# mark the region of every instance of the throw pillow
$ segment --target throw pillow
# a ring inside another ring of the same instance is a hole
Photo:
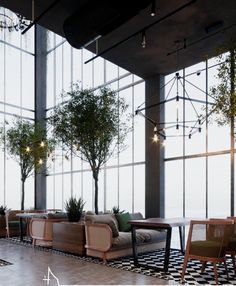
[[[127,232],[131,230],[131,226],[128,222],[131,218],[129,213],[128,212],[126,213],[117,214],[116,216],[119,226],[119,230],[125,232]]]
[[[108,224],[110,227],[111,228],[113,237],[117,237],[119,236],[119,232],[116,220],[112,214],[106,214],[102,215],[87,215],[85,216],[85,220],[86,222],[97,223],[101,223]]]

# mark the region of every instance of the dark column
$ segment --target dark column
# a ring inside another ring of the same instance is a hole
[[[145,179],[145,196],[146,218],[153,217],[164,217],[164,155],[163,138],[157,142],[153,142],[153,131],[154,127],[147,119],[145,123],[146,137],[146,141],[145,152],[146,156]],[[146,107],[150,106],[164,100],[164,92],[163,88],[164,81],[164,77],[160,75],[156,75],[145,79],[145,97]],[[146,108],[146,116],[152,119],[156,122],[164,122],[164,105],[158,105],[151,108]]]
[[[46,114],[46,63],[47,35],[46,30],[39,25],[35,25],[35,121],[45,122]],[[35,209],[46,209],[46,172],[45,168],[40,174],[35,174]],[[46,124],[45,127],[46,129]]]

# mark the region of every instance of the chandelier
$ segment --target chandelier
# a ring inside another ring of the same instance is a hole
[[[8,30],[9,32],[25,30],[24,29],[29,26],[30,22],[29,20],[17,13],[15,13],[12,11],[6,8],[2,7],[0,7],[0,30]]]
[[[185,86],[184,81],[194,88],[199,92],[206,95],[206,92],[190,82],[186,77],[181,76],[179,72],[176,72],[173,78],[169,80],[166,84],[161,87],[163,89],[170,85],[169,91],[167,88],[167,94],[164,100],[158,103],[148,106],[141,108],[141,104],[135,111],[135,115],[140,115],[144,117],[147,121],[153,125],[153,141],[158,142],[161,138],[165,140],[169,137],[188,137],[190,140],[195,133],[201,133],[203,123],[205,122],[210,114],[204,115],[199,112],[194,104],[197,103],[201,105],[200,111],[206,103],[205,99],[199,99],[195,100],[190,97],[187,91]],[[160,112],[164,105],[165,105],[172,101],[175,102],[176,108],[176,116],[175,120],[162,122],[158,122],[144,114],[145,110],[158,106],[160,107]],[[181,118],[181,112],[183,117],[183,109],[180,113],[180,101],[190,102],[189,107],[192,107],[194,117],[189,120]],[[170,96],[172,92],[174,86],[176,86],[176,90],[174,95]],[[183,96],[181,96],[179,90],[181,85]],[[199,76],[201,72],[199,70],[196,74]],[[211,101],[206,104],[212,105]]]

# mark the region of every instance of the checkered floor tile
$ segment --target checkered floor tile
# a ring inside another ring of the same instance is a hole
[[[125,270],[133,271],[142,274],[156,277],[177,282],[181,282],[180,281],[182,270],[183,260],[184,258],[180,251],[171,249],[171,252],[168,273],[161,272],[147,267],[135,267],[133,261],[132,257],[128,257],[111,261],[108,264],[109,266]],[[188,285],[192,285],[207,284],[215,285],[214,273],[212,265],[208,263],[204,273],[201,273],[201,265],[199,261],[191,260],[188,264],[187,270],[185,276],[185,280],[184,284]],[[161,251],[152,252],[140,255],[138,260],[140,264],[143,264],[147,266],[154,266],[163,267],[164,250],[159,250]],[[230,258],[227,258],[227,262],[229,275],[229,281],[226,276],[223,265],[219,265],[218,271],[219,277],[219,284],[227,284],[236,285],[236,278],[234,274],[233,267]]]
[[[160,250],[143,254],[139,254],[139,258],[138,260],[140,264],[143,264],[147,267],[135,267],[133,261],[133,257],[131,256],[113,260],[108,262],[106,266],[116,268],[123,270],[130,271],[167,280],[176,282],[180,284],[180,279],[182,271],[182,267],[184,258],[180,251],[172,249],[170,254],[169,267],[168,273],[158,271],[148,267],[149,266],[159,267],[163,267],[164,257],[164,250]],[[204,273],[201,273],[201,265],[199,261],[191,260],[188,263],[187,270],[185,276],[185,285],[201,285],[199,284],[215,285],[214,273],[212,265],[208,263]],[[227,280],[223,265],[219,265],[218,270],[219,280],[219,284],[236,285],[236,277],[235,277],[231,259],[230,260],[230,256],[227,261],[229,280]],[[63,255],[82,260],[98,264],[104,263],[100,260],[95,258],[84,256],[79,256],[43,247],[38,246],[35,248],[41,251],[52,252],[59,255]],[[29,247],[33,247],[30,241],[24,240],[24,242],[20,242],[18,238],[10,238],[9,241]]]

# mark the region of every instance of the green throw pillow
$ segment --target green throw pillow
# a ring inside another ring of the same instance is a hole
[[[131,230],[131,226],[128,222],[131,218],[129,213],[120,213],[122,214],[117,214],[116,217],[118,222],[119,228],[119,230],[123,232],[127,232]]]

